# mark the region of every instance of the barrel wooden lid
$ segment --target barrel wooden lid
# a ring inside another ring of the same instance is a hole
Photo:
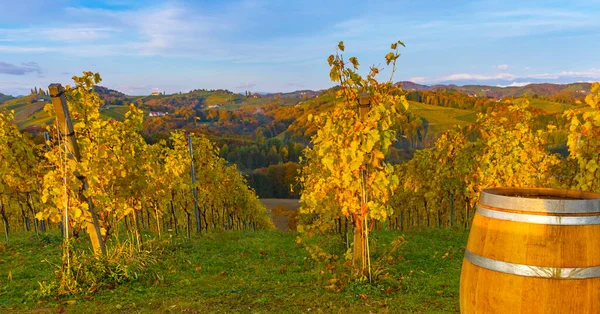
[[[525,212],[542,213],[569,214],[600,214],[600,194],[598,193],[562,189],[540,188],[490,188],[482,190],[479,205],[487,207]]]

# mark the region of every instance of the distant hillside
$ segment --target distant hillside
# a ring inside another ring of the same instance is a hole
[[[463,126],[472,123],[476,122],[476,111],[472,110],[468,110],[435,106],[413,101],[409,101],[409,111],[419,117],[425,120],[428,131],[432,133],[436,137],[437,133],[446,131],[455,125],[459,125]]]
[[[247,96],[225,90],[209,90],[203,89],[193,90],[187,93],[180,93],[165,95],[131,96],[118,91],[101,86],[95,86],[95,90],[108,105],[126,105],[132,102],[139,102],[153,106],[169,105],[175,108],[185,106],[209,106],[218,105],[227,109],[235,109],[243,107],[253,107],[270,103],[274,100],[281,100],[287,104],[293,104],[300,101],[316,97],[325,91],[301,90],[284,93],[258,93]],[[590,83],[553,84],[545,83],[503,87],[486,85],[468,85],[460,86],[449,84],[424,85],[408,81],[397,82],[407,91],[415,90],[419,91],[454,90],[475,96],[482,97],[497,98],[531,96],[535,95],[548,96],[562,93],[570,97],[580,99],[589,93]],[[0,104],[6,101],[14,99],[16,97],[0,93]]]
[[[7,95],[0,93],[0,104],[4,102],[9,100],[14,99],[14,97],[10,95]]]
[[[409,81],[400,81],[402,82],[397,82],[396,85],[400,85],[404,90],[417,90],[421,91],[426,90],[432,90],[434,89],[433,86],[424,85],[416,83]]]
[[[299,91],[288,93],[258,94],[244,95],[231,92],[227,90],[193,90],[187,93],[182,93],[166,95],[155,95],[131,98],[144,109],[151,111],[164,111],[171,112],[183,107],[190,107],[194,109],[206,109],[215,108],[229,110],[234,110],[242,108],[255,108],[274,103],[278,103],[284,105],[294,105],[305,100],[318,96],[321,92],[309,91]]]
[[[302,90],[288,93],[279,93],[243,95],[225,90],[213,90],[199,89],[184,93],[165,95],[130,96],[118,91],[101,86],[93,87],[106,104],[101,109],[101,114],[108,119],[123,120],[129,104],[134,103],[149,115],[153,112],[167,113],[164,119],[151,118],[149,133],[184,127],[210,126],[212,130],[250,133],[257,127],[262,127],[264,132],[283,139],[292,138],[305,143],[316,131],[306,118],[309,114],[321,112],[330,108],[335,101],[335,88],[321,91]],[[480,85],[457,86],[453,85],[440,85],[428,86],[410,82],[400,82],[405,90],[409,91],[407,97],[411,102],[410,110],[415,119],[420,118],[425,128],[425,137],[433,136],[457,124],[464,125],[474,122],[476,114],[504,104],[505,100],[520,101],[521,95],[526,94],[532,106],[550,114],[556,114],[568,109],[578,109],[581,105],[581,100],[590,88],[590,83],[563,84],[532,84],[521,87],[496,87]],[[0,109],[14,110],[17,124],[23,128],[51,123],[52,119],[42,110],[45,104],[51,100],[48,96],[28,96],[9,99],[0,104]],[[563,93],[569,97],[560,97]]]
[[[275,98],[280,97],[292,99],[294,98],[298,99],[303,98],[313,98],[320,95],[323,91],[303,90],[298,90],[298,91],[283,93],[265,93],[261,94],[262,97],[269,98]]]
[[[544,96],[548,96],[561,93],[573,98],[583,98],[590,90],[591,83],[552,84],[530,84],[523,86],[511,86],[505,87],[482,85],[466,85],[462,86],[452,85],[423,85],[408,81],[397,82],[406,90],[433,91],[443,89],[456,90],[468,94],[480,97],[489,97],[498,99],[506,97],[520,97],[526,95],[531,96],[535,95]]]
[[[133,98],[124,94],[124,93],[111,89],[101,86],[95,86],[94,89],[98,94],[100,98],[104,100],[106,104],[115,105],[125,105],[129,102],[131,102]]]
[[[191,107],[196,109],[207,108],[221,108],[229,110],[260,106],[278,101],[287,104],[295,104],[304,99],[314,98],[319,95],[322,91],[302,90],[285,93],[253,93],[249,95],[244,95],[226,90],[213,90],[199,89],[190,91],[186,93],[179,93],[163,95],[131,96],[118,91],[101,86],[95,86],[94,89],[107,105],[126,105],[129,103],[135,103],[149,110],[154,110],[171,111],[183,107]]]
[[[134,103],[148,114],[159,111],[173,114],[184,108],[194,109],[198,113],[205,110],[233,110],[249,108],[253,110],[269,104],[294,105],[317,96],[321,92],[309,91],[299,91],[288,93],[260,94],[244,95],[224,90],[209,90],[203,89],[193,90],[187,93],[179,93],[167,95],[130,96],[116,90],[96,85],[94,89],[105,103],[101,110],[101,114],[107,118],[123,120],[129,104]],[[16,98],[9,96],[0,104],[0,109],[15,110],[15,122],[21,128],[52,123],[52,119],[42,110],[45,103],[50,102],[49,95],[37,96],[28,95]]]
[[[40,126],[43,124],[51,123],[52,121],[49,117],[43,110],[44,105],[50,101],[50,96],[42,95],[33,96],[29,95],[8,100],[0,104],[0,111],[5,109],[14,111],[15,115],[15,120],[20,128],[24,128],[30,126]]]

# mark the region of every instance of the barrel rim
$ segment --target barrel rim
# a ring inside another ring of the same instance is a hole
[[[476,266],[489,270],[513,275],[551,279],[567,280],[572,279],[589,279],[600,278],[600,266],[582,267],[553,267],[539,266],[511,263],[482,256],[474,253],[467,249],[465,249],[464,260]]]
[[[569,226],[577,226],[600,225],[600,215],[572,216],[558,216],[548,215],[532,214],[531,212],[523,213],[518,213],[489,209],[477,206],[476,214],[493,219],[534,224]]]
[[[546,188],[490,188],[481,190],[480,205],[492,207],[499,209],[516,210],[526,212],[551,213],[578,214],[589,213],[600,213],[600,194],[598,193],[573,190]],[[524,196],[538,196],[541,198],[522,197]],[[543,198],[545,196],[554,198]]]

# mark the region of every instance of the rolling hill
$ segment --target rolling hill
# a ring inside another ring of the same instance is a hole
[[[36,96],[32,100],[30,96],[25,96],[23,97],[14,98],[0,104],[0,111],[5,110],[10,110],[14,111],[16,124],[22,129],[33,126],[41,126],[53,123],[53,119],[43,110],[45,105],[51,102],[50,97],[48,96]],[[110,118],[121,121],[124,119],[124,114],[128,111],[128,106],[116,106],[107,106],[107,109],[101,109],[101,114],[107,118]]]
[[[14,99],[14,97],[9,95],[6,95],[2,93],[0,93],[0,104],[4,102],[9,100]]]
[[[527,98],[529,101],[531,107],[537,108],[542,110],[549,114],[553,114],[562,112],[568,109],[573,109],[582,106],[572,105],[550,101],[539,99],[531,98]],[[525,100],[525,97],[514,99],[513,102],[521,102]]]
[[[174,112],[178,109],[184,107],[190,107],[197,110],[208,109],[236,110],[242,108],[255,108],[276,102],[285,105],[293,105],[316,96],[320,92],[308,91],[302,91],[287,93],[266,94],[262,95],[255,94],[247,96],[224,90],[194,90],[187,93],[181,93],[165,95],[130,96],[115,90],[100,86],[95,86],[95,90],[106,103],[101,109],[101,114],[107,118],[122,121],[128,109],[128,104],[134,103],[147,113],[154,111]],[[15,110],[15,121],[20,128],[25,128],[31,126],[39,126],[53,122],[50,116],[43,111],[44,105],[50,101],[49,96],[30,96],[17,97],[7,96],[0,103],[0,110]]]
[[[123,120],[129,104],[134,103],[148,113],[155,111],[175,112],[183,107],[199,110],[208,109],[233,110],[262,107],[268,104],[277,103],[286,106],[297,105],[299,110],[291,110],[287,119],[298,119],[302,126],[302,116],[313,106],[326,108],[329,102],[335,101],[333,97],[323,97],[327,91],[299,91],[288,93],[279,93],[243,95],[224,90],[193,90],[189,92],[165,95],[132,96],[101,86],[96,86],[95,90],[105,102],[100,113],[108,119]],[[521,95],[553,95],[553,93],[568,93],[583,97],[591,84],[585,83],[563,84],[532,84],[521,87],[501,87],[470,85],[465,86],[445,85],[426,86],[410,82],[400,82],[406,90],[455,90],[471,97],[483,97],[478,94],[485,94],[485,97],[503,97],[510,98],[514,101],[523,101]],[[475,122],[476,110],[437,106],[415,101],[410,101],[410,111],[415,115],[425,120],[430,134],[435,134],[443,131],[454,125],[464,125]],[[0,94],[4,101],[0,102],[0,109],[14,110],[16,123],[21,128],[51,123],[52,119],[42,110],[45,104],[51,100],[48,96],[26,96],[17,98]],[[565,104],[536,97],[528,97],[532,107],[538,108],[550,114],[555,114],[568,109],[576,109],[584,106]]]
[[[500,99],[506,97],[520,97],[526,95],[531,96],[535,95],[548,96],[559,93],[564,93],[574,98],[580,98],[585,96],[590,90],[591,83],[552,84],[530,84],[523,86],[511,86],[503,87],[499,86],[477,85],[462,85],[464,86],[437,84],[439,85],[423,85],[408,81],[398,82],[405,90],[423,90],[433,91],[443,89],[456,90],[467,94],[471,94],[480,97],[488,97]]]
[[[409,111],[422,118],[427,121],[426,125],[428,125],[428,132],[437,133],[447,130],[455,125],[464,125],[474,123],[476,119],[476,112],[472,110],[467,110],[435,106],[413,101],[409,101]]]
[[[43,124],[51,123],[52,121],[47,114],[43,111],[44,105],[50,101],[49,96],[36,96],[32,101],[30,96],[23,96],[25,97],[13,98],[0,104],[0,110],[13,110],[15,114],[15,120],[20,128],[24,128],[30,126],[39,126]]]

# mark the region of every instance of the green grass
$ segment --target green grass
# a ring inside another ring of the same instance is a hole
[[[531,107],[541,109],[550,114],[557,113],[561,112],[568,109],[572,107],[572,106],[565,104],[544,100],[532,98],[528,98]],[[526,99],[522,97],[514,100],[515,103],[520,103]]]
[[[292,99],[286,98],[282,100],[280,99],[277,100],[272,98],[263,98],[261,97],[257,98],[249,97],[245,98],[237,99],[233,104],[226,102],[222,108],[228,110],[234,110],[242,108],[254,108],[259,107],[277,102],[281,103],[284,105],[288,105],[295,104],[302,100],[296,99]]]
[[[46,260],[58,264],[60,259],[59,238],[54,236],[42,238],[23,234],[16,235],[0,260],[0,312],[39,312],[104,313],[122,312],[131,313],[180,313],[184,312],[215,313],[453,313],[459,312],[458,297],[460,270],[467,232],[452,230],[425,230],[405,232],[407,242],[392,262],[385,265],[390,275],[400,287],[382,283],[374,284],[350,283],[340,293],[326,288],[332,273],[321,264],[313,261],[303,247],[295,243],[297,234],[272,231],[246,232],[221,232],[189,240],[172,240],[172,248],[161,258],[162,262],[153,266],[151,272],[137,280],[88,296],[38,299],[33,292],[39,289],[38,281],[52,281],[54,268]],[[380,231],[372,234],[372,249],[375,255],[401,233]],[[323,237],[319,241],[323,247],[340,252],[345,250],[336,237]]]
[[[13,110],[15,115],[15,121],[19,128],[24,128],[30,126],[41,126],[44,124],[52,123],[53,119],[50,118],[48,114],[43,111],[44,105],[49,102],[49,96],[40,96],[37,98],[44,98],[47,102],[34,102],[27,106],[26,101],[29,96],[26,97],[16,98],[0,104],[0,112],[4,109],[9,110]]]
[[[34,102],[28,106],[26,103],[27,97],[16,98],[5,102],[0,105],[0,111],[5,109],[14,111],[15,116],[15,120],[20,128],[23,128],[32,125],[41,125],[48,120],[48,115],[42,110],[46,102]],[[49,99],[49,97],[45,96],[39,96],[39,98]]]
[[[471,112],[464,114],[453,117],[458,120],[463,121],[467,123],[475,123],[477,119],[477,112]]]
[[[553,114],[560,113],[566,110],[573,110],[578,113],[583,112],[589,111],[592,109],[585,104],[580,103],[578,104],[566,104],[544,100],[538,99],[529,98],[530,106],[536,108],[544,110],[546,113]],[[526,98],[522,98],[518,98],[513,101],[517,102],[521,102]]]
[[[530,99],[530,106],[541,109],[547,112],[548,113],[558,113],[570,108],[571,106],[564,104],[556,102],[549,101],[537,99]]]
[[[434,133],[446,131],[456,125],[463,125],[475,122],[476,118],[476,114],[475,111],[452,108],[430,105],[413,101],[409,101],[409,111],[422,118],[426,119],[429,123],[430,130]]]
[[[574,110],[576,113],[580,113],[593,112],[597,110],[587,105],[583,106],[581,106]]]
[[[54,119],[50,117],[47,113],[43,111],[43,108],[46,103],[39,102],[35,102],[30,105],[25,104],[26,97],[13,99],[4,103],[0,104],[0,111],[4,109],[9,110],[13,110],[15,114],[15,121],[20,129],[30,126],[38,126],[47,125],[53,123]],[[105,117],[114,119],[118,121],[123,121],[125,113],[129,110],[128,106],[114,107],[114,106],[108,109],[99,111]]]
[[[106,117],[111,118],[117,121],[124,121],[125,119],[125,114],[129,111],[129,107],[127,106],[113,106],[112,108],[106,109],[100,111],[101,114]]]

